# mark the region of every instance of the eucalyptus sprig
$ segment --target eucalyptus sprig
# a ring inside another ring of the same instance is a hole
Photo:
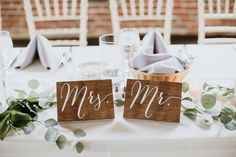
[[[235,89],[233,88],[224,87],[220,85],[215,86],[211,85],[206,82],[205,82],[202,87],[203,91],[203,93],[204,93],[214,90],[218,91],[223,92],[222,96],[231,96],[235,94]]]
[[[42,124],[48,128],[48,129],[45,134],[44,137],[45,140],[51,142],[55,142],[59,149],[64,149],[67,142],[67,138],[65,134],[74,135],[76,137],[82,137],[86,136],[86,134],[83,130],[79,128],[75,130],[72,132],[66,132],[63,130],[61,130],[55,127],[58,126],[58,122],[54,119],[51,118],[43,122],[36,121],[41,124]],[[84,147],[83,142],[82,144],[79,140],[74,146],[75,147],[77,152],[80,153],[83,151]]]
[[[226,97],[234,97],[235,92],[235,88],[230,88],[224,87],[220,85],[216,86],[213,86],[207,83],[204,83],[202,89],[201,94],[202,92],[199,102],[193,102],[191,97],[186,97],[182,99],[182,105],[184,110],[182,114],[193,120],[197,122],[197,124],[201,127],[207,128],[210,127],[213,122],[213,121],[217,121],[221,123],[225,126],[226,129],[231,130],[236,130],[236,113],[234,108],[232,107],[228,107],[220,108],[222,107],[217,107],[217,92],[223,92],[222,96]],[[186,94],[187,94],[190,88],[188,83],[184,82],[182,87],[182,91]]]
[[[38,113],[44,110],[48,109],[56,103],[55,97],[56,97],[55,93],[51,90],[41,92],[37,94],[36,88],[37,90],[40,84],[37,80],[33,79],[28,82],[28,87],[32,90],[28,94],[23,90],[17,89],[13,90],[19,94],[17,98],[10,97],[7,101],[9,105],[6,111],[0,114],[0,139],[3,140],[13,131],[23,131],[27,135],[33,132],[36,127],[35,123],[41,124],[47,128],[47,130],[44,136],[46,141],[54,141],[59,149],[63,149],[67,143],[67,139],[66,134],[70,134],[76,137],[82,137],[86,135],[84,131],[79,128],[72,132],[66,132],[57,128],[58,122],[54,119],[50,118],[45,121],[38,121]],[[74,145],[78,153],[82,152],[85,146],[80,142],[78,142]]]

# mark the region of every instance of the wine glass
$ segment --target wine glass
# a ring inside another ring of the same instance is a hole
[[[0,95],[0,113],[4,112],[6,109],[8,105],[7,104],[7,100],[6,83],[6,68],[9,55],[8,54],[11,49],[12,51],[13,45],[12,40],[9,34],[9,32],[5,31],[0,31],[0,72],[1,70],[0,77],[0,90],[1,94]]]
[[[119,44],[119,48],[124,54],[125,58],[129,60],[132,57],[138,52],[140,45],[140,37],[138,31],[134,28],[125,28],[121,30],[119,34],[119,38],[118,42],[119,40],[118,46]]]
[[[128,77],[128,64],[131,58],[135,56],[138,52],[140,48],[140,37],[138,31],[134,28],[125,28],[120,31],[118,42],[119,48],[119,49],[123,55],[124,59],[124,68],[123,70],[126,77]]]

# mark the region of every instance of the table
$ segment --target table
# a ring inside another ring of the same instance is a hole
[[[160,156],[164,157],[179,156],[189,156],[193,157],[202,156],[210,156],[219,157],[224,156],[231,157],[235,157],[236,151],[236,131],[230,131],[223,128],[219,124],[215,124],[209,129],[203,129],[198,127],[192,121],[182,115],[180,124],[138,120],[133,120],[123,119],[122,115],[123,111],[123,107],[115,107],[115,114],[116,118],[113,120],[106,120],[66,123],[62,124],[63,129],[81,128],[84,129],[87,135],[80,139],[85,145],[85,151],[79,156],[113,157],[127,156],[144,157],[155,157]],[[236,51],[232,45],[187,45],[187,47],[194,57],[194,60],[190,67],[190,71],[185,80],[196,80],[216,82],[222,84],[233,85],[236,79]],[[47,130],[41,126],[37,126],[37,129],[30,135],[13,136],[9,137],[0,143],[0,157],[30,157],[32,156],[37,157],[41,156],[50,157],[62,157],[67,156],[74,157],[79,155],[68,146],[65,150],[60,151],[54,143],[44,142],[44,132]],[[10,92],[17,87],[23,86],[26,81],[36,77],[40,82],[49,83],[55,82],[59,80],[76,80],[76,70],[75,63],[54,71],[44,71],[37,63],[23,71],[15,70],[10,73],[11,78],[9,80],[10,85],[8,91]],[[90,57],[97,54],[97,46],[90,46],[88,47],[75,47],[73,51],[74,56],[78,62],[85,57]],[[44,120],[51,118],[56,118],[56,107],[53,108],[39,114],[39,119]],[[184,45],[172,45],[169,49],[179,49]],[[72,136],[68,139],[73,142]],[[64,48],[56,48],[60,50]]]

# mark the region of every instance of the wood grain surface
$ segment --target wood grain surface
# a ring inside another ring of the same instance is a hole
[[[114,119],[114,108],[112,90],[112,84],[111,80],[97,80],[95,81],[79,81],[61,82],[57,82],[57,106],[58,120],[59,122],[72,121],[96,120],[101,119]]]
[[[123,117],[126,118],[139,119],[152,120],[170,122],[179,122],[180,120],[181,99],[182,85],[181,83],[167,82],[160,82],[145,80],[128,80],[127,82],[125,98],[124,112]]]

